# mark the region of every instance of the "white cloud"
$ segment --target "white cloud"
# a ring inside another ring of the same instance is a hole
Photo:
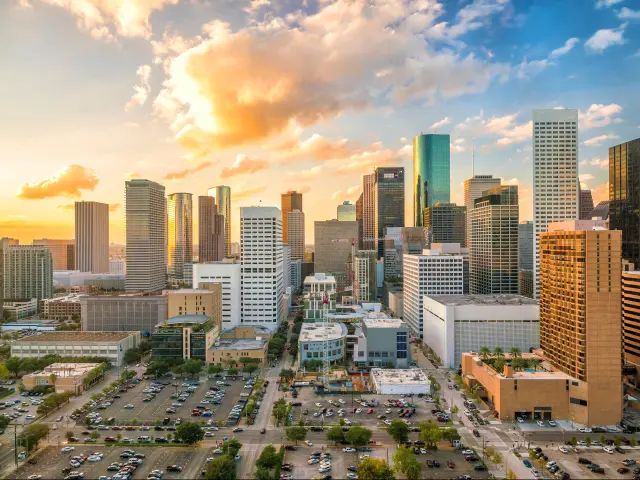
[[[585,42],[585,48],[595,53],[600,53],[611,46],[624,44],[625,40],[623,36],[627,24],[623,23],[618,29],[603,29],[596,31],[596,33]]]
[[[567,40],[563,46],[554,50],[550,53],[549,58],[557,58],[564,55],[568,53],[579,43],[579,40],[576,36]]]
[[[596,157],[588,161],[589,165],[598,167],[602,169],[604,169],[608,168],[609,164],[609,162],[608,158],[604,158]]]
[[[592,104],[587,110],[586,112],[579,112],[579,126],[580,130],[586,130],[594,128],[606,126],[612,123],[619,121],[621,119],[615,118],[617,119],[611,118],[622,112],[623,108],[619,105],[615,104],[603,105],[605,104]]]
[[[595,8],[598,9],[608,8],[622,2],[623,0],[596,0],[595,3]]]
[[[451,142],[450,145],[450,151],[455,153],[459,153],[467,151],[466,150],[465,146],[462,144]]]
[[[640,20],[640,10],[635,11],[628,8],[627,7],[623,7],[617,14],[618,18],[622,20]]]
[[[519,179],[516,177],[510,179],[502,178],[501,177],[501,181],[502,185],[520,185]]]
[[[556,59],[570,52],[580,40],[576,37],[568,39],[563,46],[555,49],[551,51],[547,58],[529,61],[525,57],[522,62],[514,67],[515,74],[516,78],[521,79],[530,78],[537,75],[554,64],[553,59]]]
[[[469,117],[462,123],[456,125],[455,130],[460,132],[471,133],[478,137],[499,137],[495,144],[498,146],[505,146],[526,141],[532,137],[532,122],[530,121],[520,124],[517,121],[519,114],[517,113],[497,117],[485,118],[482,111],[479,116],[473,117]]]
[[[580,174],[579,177],[580,182],[587,182],[587,181],[595,179],[595,176],[587,173],[588,174]]]
[[[141,65],[136,72],[139,82],[133,88],[135,92],[125,107],[125,111],[129,111],[138,106],[143,105],[146,101],[150,92],[150,85],[151,65]]]
[[[449,117],[445,117],[445,118],[434,123],[429,127],[431,129],[429,130],[434,130],[451,123],[451,119]]]
[[[332,199],[337,200],[352,199],[357,197],[359,192],[361,188],[361,185],[354,185],[350,187],[345,191],[341,190],[335,191],[332,195]]]
[[[605,134],[603,135],[598,136],[588,139],[583,142],[585,146],[598,146],[602,145],[605,141],[617,139],[620,137],[618,135],[612,134]]]

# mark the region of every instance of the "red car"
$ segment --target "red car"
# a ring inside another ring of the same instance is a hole
[[[111,429],[115,431],[118,431],[123,429],[122,427],[118,426],[113,426]]]
[[[373,413],[373,409],[368,409],[366,413],[368,414],[372,414]]]
[[[452,469],[456,467],[455,466],[454,462],[453,462],[449,460],[448,462],[447,460],[447,466]]]

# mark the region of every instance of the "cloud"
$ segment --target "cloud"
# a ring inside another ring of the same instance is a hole
[[[268,162],[262,159],[248,157],[243,154],[239,154],[231,167],[225,167],[220,174],[220,178],[227,178],[254,173],[268,168]]]
[[[124,174],[125,178],[129,180],[137,178],[141,178],[141,175],[137,172],[128,172]]]
[[[451,119],[449,117],[445,117],[445,118],[432,124],[429,128],[430,130],[434,130],[451,123]]]
[[[358,147],[345,138],[335,140],[327,138],[315,133],[305,140],[292,138],[273,147],[274,150],[280,151],[284,152],[284,157],[285,161],[296,159],[311,159],[319,161],[327,161],[346,157],[358,151]]]
[[[498,146],[505,146],[526,141],[530,139],[532,135],[532,122],[530,121],[520,124],[517,121],[520,113],[515,113],[497,117],[485,118],[483,111],[476,117],[469,117],[464,121],[456,126],[454,130],[468,134],[472,134],[478,137],[499,137],[495,144]]]
[[[601,53],[608,48],[615,45],[622,45],[626,42],[623,37],[624,31],[627,25],[625,22],[617,29],[603,29],[596,31],[596,33],[585,42],[585,48],[594,53]]]
[[[402,103],[415,99],[432,100],[485,91],[495,79],[507,80],[510,65],[477,59],[473,54],[461,54],[449,48],[437,50],[435,44],[424,42],[432,31],[439,29],[450,33],[458,25],[464,30],[479,28],[488,17],[504,8],[507,0],[477,0],[460,11],[455,25],[436,25],[436,19],[444,13],[441,4],[402,0],[376,5],[367,0],[323,2],[316,13],[291,19],[271,16],[267,20],[233,31],[229,24],[216,21],[208,23],[203,41],[166,61],[167,79],[154,104],[157,115],[169,122],[179,144],[190,150],[205,152],[256,143],[280,134],[295,125],[305,128],[333,118],[344,112],[359,111],[372,105],[391,102]]]
[[[244,187],[240,186],[232,190],[233,194],[233,197],[235,200],[244,199],[251,197],[265,191],[266,187],[262,186]]]
[[[71,203],[73,204],[60,204],[56,205],[57,210],[58,209],[71,210],[75,210],[75,204]]]
[[[336,191],[333,193],[331,198],[334,200],[352,199],[357,197],[362,187],[362,185],[357,184],[350,187],[345,191],[341,190]]]
[[[205,161],[193,167],[183,169],[183,170],[168,173],[164,176],[164,180],[173,180],[182,179],[192,174],[203,170],[213,165],[213,162],[209,161]],[[138,177],[138,173],[128,174],[137,176],[135,177],[129,177],[134,178]]]
[[[151,73],[151,65],[142,65],[137,68],[136,74],[139,80],[139,83],[133,87],[135,92],[125,107],[125,111],[129,111],[136,107],[136,106],[143,105],[146,101],[150,92],[150,86],[149,82]]]
[[[81,190],[86,190],[93,191],[99,182],[99,179],[93,170],[76,164],[72,164],[65,167],[60,171],[51,177],[43,180],[23,184],[18,192],[17,197],[25,199],[43,199],[53,197],[62,196],[76,198],[81,197]]]
[[[313,167],[309,169],[300,171],[290,172],[287,175],[307,180],[312,179],[317,177],[325,171],[325,167],[320,165],[319,166]]]
[[[109,41],[113,41],[117,35],[124,37],[138,37],[150,39],[152,32],[150,17],[153,12],[162,10],[165,6],[178,4],[179,0],[40,0],[47,4],[63,8],[76,18],[76,22],[79,29],[89,32],[92,37]]]
[[[604,169],[608,168],[609,164],[609,158],[604,158],[596,157],[587,162],[589,163],[588,164],[592,166],[596,166],[602,169]]]
[[[598,9],[608,8],[622,2],[623,0],[596,0],[595,3],[595,8]]]
[[[120,209],[121,205],[120,203],[116,203],[114,204],[110,204],[109,207],[109,212],[115,212]]]
[[[640,10],[635,11],[628,8],[624,7],[618,12],[617,17],[622,20],[640,20]]]
[[[609,182],[605,183],[597,186],[591,190],[592,197],[594,202],[594,205],[598,205],[601,201],[609,200]]]
[[[467,151],[465,145],[464,147],[465,139],[461,138],[459,138],[450,143],[450,151],[455,153],[459,153]]]
[[[598,146],[602,145],[602,143],[607,141],[608,140],[618,139],[619,137],[618,135],[612,134],[606,134],[598,136],[588,139],[583,142],[585,146]]]
[[[580,174],[579,177],[580,182],[587,182],[591,180],[595,179],[595,176],[587,173],[588,174]]]
[[[579,42],[579,38],[574,37],[567,40],[563,46],[554,50],[549,54],[549,58],[554,59],[552,58],[557,58],[566,54],[570,52]]]
[[[582,130],[606,126],[612,123],[621,120],[619,119],[612,119],[611,117],[619,114],[623,109],[622,107],[616,104],[602,105],[604,104],[592,104],[586,112],[579,112],[579,128]]]
[[[373,168],[378,167],[390,166],[394,163],[401,164],[398,152],[388,149],[383,148],[381,144],[373,144],[378,148],[375,150],[370,150],[355,154],[344,160],[340,160],[335,171],[340,174],[345,174],[357,172],[360,173],[369,173]]]
[[[504,185],[520,185],[520,182],[518,178],[516,177],[510,179],[502,178],[501,179],[501,184]]]
[[[33,7],[29,1],[30,0],[18,0],[18,4],[20,8],[25,9],[32,9]]]

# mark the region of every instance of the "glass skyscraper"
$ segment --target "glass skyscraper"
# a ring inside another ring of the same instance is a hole
[[[404,206],[404,167],[377,167],[374,174],[375,181],[373,190],[374,196],[374,226],[375,246],[371,250],[377,250],[378,259],[384,256],[384,240],[386,228],[391,227],[405,227]]]
[[[414,226],[423,226],[424,209],[439,203],[450,203],[450,136],[443,134],[421,134],[413,139],[413,166]]]

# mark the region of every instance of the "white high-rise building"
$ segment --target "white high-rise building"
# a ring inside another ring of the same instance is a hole
[[[578,109],[545,109],[533,111],[533,207],[534,229],[534,298],[538,297],[539,273],[539,242],[540,234],[547,231],[548,223],[579,219],[578,141]]]
[[[241,222],[241,273],[242,279],[241,312],[241,324],[260,324],[273,330],[277,328],[282,318],[282,296],[284,292],[282,225],[282,213],[277,207],[242,207],[240,212]]]
[[[283,244],[283,285],[285,290],[291,286],[291,260],[292,262],[291,255],[291,247],[287,244]]]
[[[125,193],[126,263],[127,266],[125,288],[127,292],[149,292],[160,291],[166,287],[167,267],[167,204],[165,196],[165,187],[152,181],[143,179],[134,179],[126,182]]]
[[[472,242],[471,235],[472,229],[471,225],[472,211],[474,207],[474,201],[482,196],[483,192],[490,189],[501,185],[501,178],[495,178],[491,175],[473,175],[472,177],[464,181],[464,204],[466,208],[466,244],[467,248],[471,248]]]
[[[90,201],[75,202],[75,269],[83,272],[100,273],[109,273],[109,204]]]
[[[464,277],[465,263],[468,250],[460,248],[460,244],[433,244],[431,249],[425,249],[422,255],[404,254],[403,259],[404,300],[403,309],[404,320],[409,326],[414,336],[423,339],[423,297],[433,295],[462,295],[464,291]]]
[[[288,221],[287,227],[288,229],[288,244],[291,249],[291,260],[304,259],[305,241],[305,215],[302,211],[295,209],[287,213]]]
[[[230,258],[219,262],[215,262],[199,263],[193,264],[193,288],[201,288],[201,283],[214,283],[222,285],[222,325],[223,329],[228,329],[236,327],[240,324],[241,270],[241,264],[234,259]]]

